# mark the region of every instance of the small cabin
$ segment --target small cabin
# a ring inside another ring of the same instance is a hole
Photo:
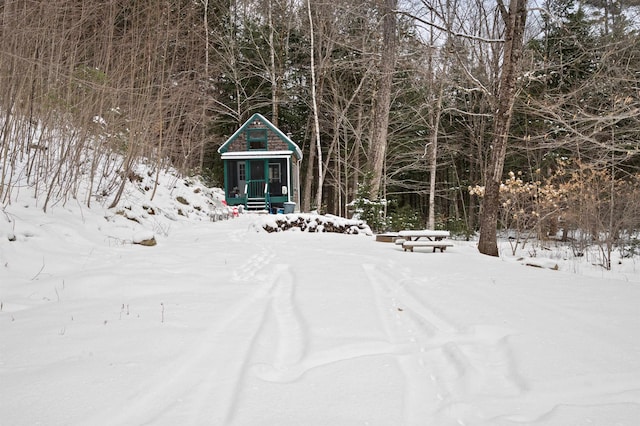
[[[274,213],[282,211],[287,213],[299,210],[300,202],[300,164],[302,160],[302,151],[291,139],[260,114],[256,113],[235,132],[218,150],[224,165],[224,188],[226,201],[229,206],[243,205],[247,210],[266,210]]]

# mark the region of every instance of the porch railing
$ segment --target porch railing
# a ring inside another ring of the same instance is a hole
[[[268,191],[268,183],[263,179],[261,180],[251,180],[246,182],[246,188],[245,192],[248,198],[266,198]]]

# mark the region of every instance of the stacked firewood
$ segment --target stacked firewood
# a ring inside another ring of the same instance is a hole
[[[263,227],[267,232],[281,232],[296,228],[304,232],[326,232],[348,234],[370,233],[370,229],[365,222],[357,220],[348,220],[343,218],[320,216],[298,216],[286,215],[264,224]]]

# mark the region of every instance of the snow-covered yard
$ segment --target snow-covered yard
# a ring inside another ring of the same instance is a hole
[[[560,264],[560,270],[530,267],[515,259],[486,257],[478,254],[473,242],[458,242],[444,253],[426,251],[406,252],[392,244],[375,242],[373,236],[288,231],[269,234],[260,228],[273,217],[246,214],[230,220],[211,223],[199,209],[183,212],[192,219],[158,214],[171,209],[160,193],[154,214],[129,208],[130,214],[106,214],[101,208],[57,207],[45,215],[30,201],[15,202],[2,211],[0,225],[0,425],[244,425],[248,426],[459,425],[637,425],[640,420],[640,268],[629,258],[618,273],[599,271],[572,259]],[[130,243],[151,232],[159,243],[151,248]]]

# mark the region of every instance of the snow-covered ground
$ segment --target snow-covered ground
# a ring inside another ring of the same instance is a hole
[[[473,242],[458,242],[444,253],[427,251],[405,252],[393,244],[376,242],[372,236],[288,231],[268,234],[260,229],[274,217],[248,214],[227,221],[209,222],[208,213],[217,195],[177,180],[163,183],[152,203],[144,190],[130,190],[119,209],[83,208],[74,202],[56,205],[46,214],[26,195],[0,210],[0,425],[219,425],[328,426],[571,425],[634,426],[640,423],[640,268],[626,258],[614,272],[601,271],[580,259],[566,259],[556,252],[540,265],[559,264],[559,270],[526,266],[527,261],[509,257],[491,258],[478,254]],[[132,243],[152,236],[158,241],[152,248]]]

